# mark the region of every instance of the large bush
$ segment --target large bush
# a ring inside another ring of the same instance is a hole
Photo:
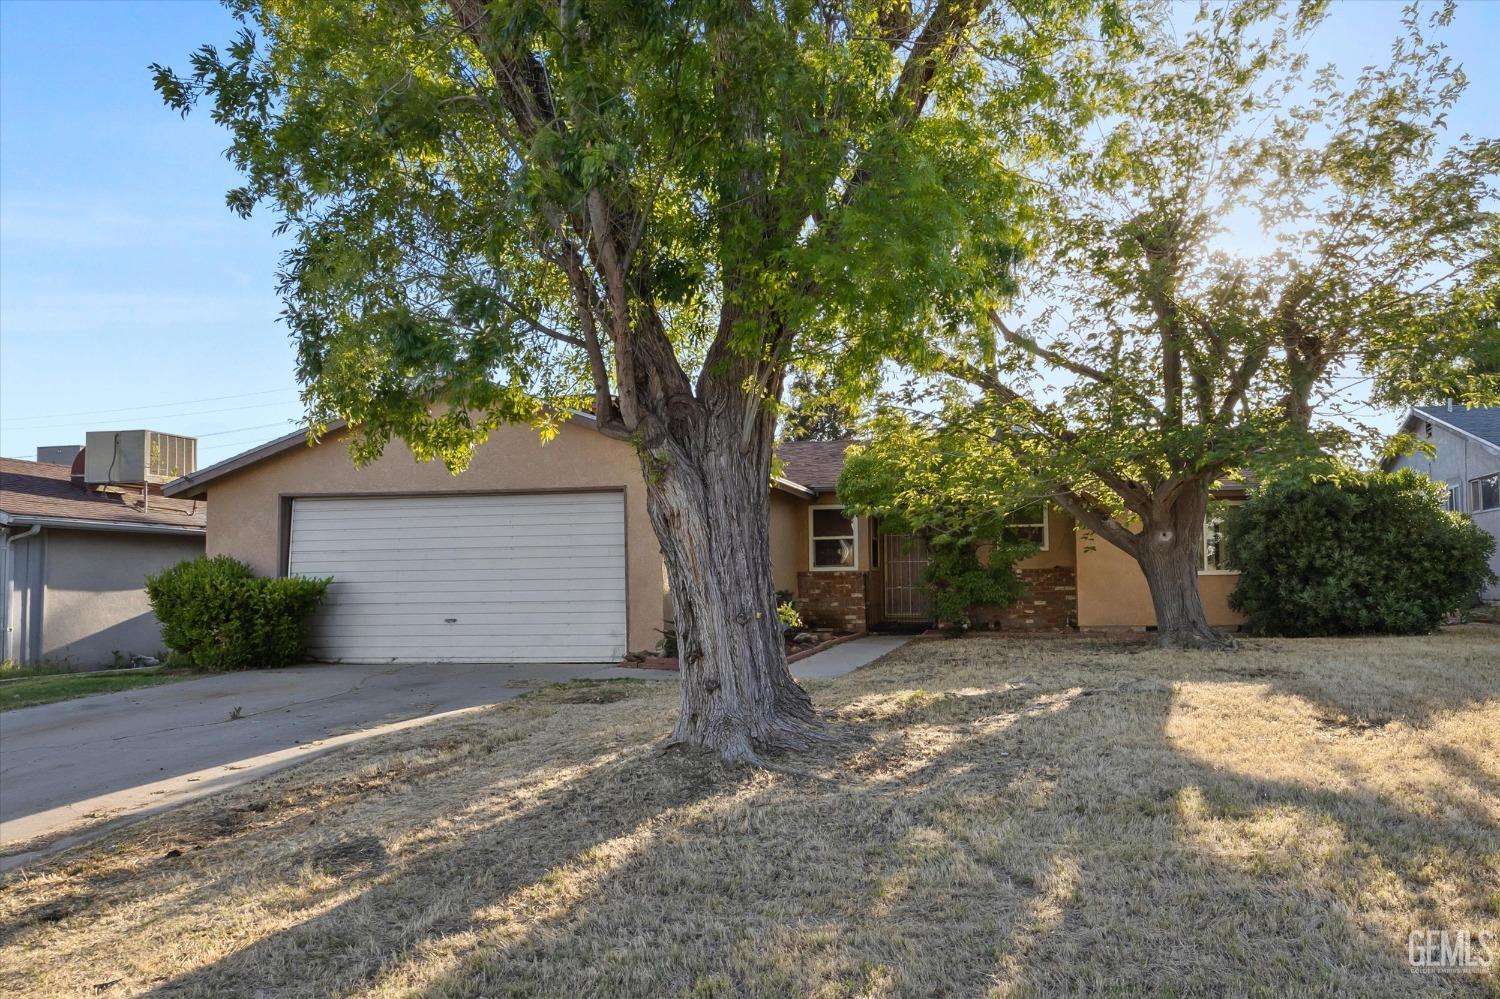
[[[221,670],[274,667],[305,659],[307,619],[325,597],[331,579],[267,578],[255,576],[247,565],[226,556],[202,557],[173,566],[147,579],[147,592],[154,612],[163,625],[163,638],[169,648],[203,668]]]
[[[1229,604],[1248,616],[1248,629],[1257,633],[1302,636],[1365,633],[1413,634],[1431,632],[1449,612],[1469,606],[1482,587],[1495,578],[1486,563],[1495,550],[1495,540],[1462,515],[1440,509],[1440,487],[1410,469],[1392,473],[1348,473],[1335,480],[1271,487],[1229,515],[1226,555],[1241,576]]]

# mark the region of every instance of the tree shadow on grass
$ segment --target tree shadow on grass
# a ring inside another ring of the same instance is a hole
[[[1336,788],[1245,775],[1179,747],[1170,726],[1175,689],[1156,678],[1104,674],[1096,686],[1022,682],[996,690],[923,692],[862,699],[844,718],[870,738],[868,747],[832,762],[842,784],[835,790],[774,784],[696,817],[675,837],[613,872],[592,899],[498,947],[475,947],[464,962],[421,989],[424,996],[543,995],[564,987],[599,995],[977,995],[989,992],[1032,994],[1480,994],[1487,984],[1476,977],[1419,976],[1407,969],[1403,933],[1459,914],[1478,919],[1500,845],[1495,828],[1462,816],[1437,818],[1363,786]],[[663,871],[694,870],[692,891],[663,880]],[[1475,877],[1455,901],[1453,880]],[[1093,759],[1070,751],[1104,747]]]
[[[493,904],[541,886],[564,883],[570,868],[586,869],[600,860],[599,851],[614,850],[628,856],[631,838],[649,840],[652,824],[671,810],[692,806],[720,784],[700,763],[637,752],[599,757],[549,787],[525,807],[488,817],[470,816],[461,835],[435,837],[391,856],[347,898],[282,931],[255,939],[244,948],[212,964],[162,984],[156,994],[222,995],[251,993],[278,996],[339,994],[366,985],[391,956],[424,951],[435,961],[480,926],[503,930],[504,919],[484,915]],[[316,959],[317,973],[309,973],[306,959]]]
[[[988,671],[946,677],[919,664],[920,689],[895,664],[888,673],[820,687],[822,704],[861,740],[800,761],[823,779],[736,772],[592,738],[559,750],[550,789],[504,805],[480,783],[467,815],[432,815],[435,830],[411,829],[388,857],[360,846],[355,804],[330,848],[354,848],[358,873],[297,902],[313,913],[280,930],[258,933],[236,952],[162,982],[158,994],[299,996],[349,992],[435,996],[546,995],[743,995],[1362,994],[1481,992],[1482,979],[1415,975],[1405,968],[1404,939],[1392,924],[1483,917],[1486,893],[1500,891],[1500,834],[1478,814],[1420,809],[1373,784],[1368,773],[1307,768],[1305,778],[1265,777],[1211,738],[1210,709],[1254,711],[1300,684],[1324,691],[1309,703],[1348,706],[1345,688],[1316,677],[1216,666],[1177,675],[1151,660],[1082,651],[1050,676],[1024,655]],[[234,886],[206,881],[193,890],[197,907]],[[426,780],[392,787],[393,802],[429,791]],[[1442,712],[1419,704],[1404,725],[1434,723]],[[1380,731],[1328,731],[1325,739],[1386,739]]]

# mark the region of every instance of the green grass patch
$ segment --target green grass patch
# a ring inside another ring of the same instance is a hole
[[[96,694],[165,684],[201,675],[192,671],[162,667],[146,671],[104,671],[80,673],[32,672],[20,669],[0,671],[0,679],[20,677],[0,684],[0,711],[9,710]]]

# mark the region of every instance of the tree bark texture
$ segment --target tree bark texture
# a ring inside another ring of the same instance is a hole
[[[789,672],[776,608],[769,553],[769,487],[774,421],[758,399],[741,395],[743,407],[726,406],[714,413],[694,406],[694,418],[673,421],[667,438],[642,451],[648,511],[662,549],[673,601],[681,678],[681,711],[669,744],[712,751],[729,763],[756,763],[764,753],[803,750],[827,738],[808,697]]]
[[[1207,505],[1207,487],[1200,483],[1180,491],[1171,500],[1153,505],[1143,520],[1134,555],[1147,581],[1156,618],[1159,644],[1164,648],[1230,648],[1233,640],[1208,624],[1198,585],[1201,537]]]

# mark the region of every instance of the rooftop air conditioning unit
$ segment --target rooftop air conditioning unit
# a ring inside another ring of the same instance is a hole
[[[87,485],[113,484],[162,484],[196,470],[196,438],[145,430],[88,432],[86,438],[84,480]]]

